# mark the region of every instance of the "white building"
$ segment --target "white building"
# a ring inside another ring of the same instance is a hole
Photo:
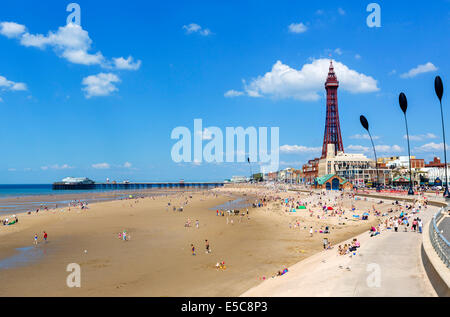
[[[399,157],[393,160],[386,162],[386,166],[391,169],[396,168],[404,167],[409,168],[409,157],[407,156],[399,156]],[[414,159],[414,157],[410,157],[413,159]]]
[[[430,184],[434,184],[437,178],[439,178],[442,182],[442,184],[445,184],[446,180],[445,179],[445,168],[443,167],[426,167],[421,170],[427,173],[427,177]],[[449,178],[449,184],[450,182],[450,166],[448,166],[447,169],[447,174]]]
[[[66,184],[92,184],[95,183],[91,180],[87,178],[79,178],[71,177],[67,177],[63,179],[62,182]]]
[[[231,180],[229,180],[233,183],[245,183],[249,181],[249,179],[247,177],[243,176],[232,176]]]

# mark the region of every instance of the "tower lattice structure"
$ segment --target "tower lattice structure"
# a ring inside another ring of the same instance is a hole
[[[325,158],[327,156],[328,144],[334,144],[335,154],[340,151],[344,151],[340,127],[340,122],[339,118],[338,105],[337,91],[339,86],[339,82],[334,71],[334,67],[332,61],[330,61],[329,73],[325,84],[325,88],[327,93],[327,100],[326,104],[327,108],[326,113],[325,129],[322,153],[322,158]]]

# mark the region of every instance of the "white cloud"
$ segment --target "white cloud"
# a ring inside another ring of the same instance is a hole
[[[107,96],[114,92],[118,90],[114,83],[118,83],[121,81],[117,75],[110,73],[100,73],[97,75],[93,75],[86,77],[82,80],[82,85],[86,86],[82,89],[85,93],[86,98],[90,98],[94,96]]]
[[[111,61],[107,60],[101,52],[90,53],[92,42],[87,31],[77,24],[70,23],[64,26],[59,27],[57,31],[49,31],[47,35],[41,34],[32,34],[26,31],[26,27],[22,25],[12,22],[2,22],[0,25],[0,34],[10,38],[18,38],[22,46],[29,47],[33,47],[43,49],[49,47],[53,48],[57,55],[74,64],[89,65],[99,65],[104,68],[111,68],[111,63],[118,69],[124,69],[135,70],[139,68],[141,61],[137,61],[136,63],[132,63],[132,56],[125,60],[123,57],[115,58]]]
[[[435,139],[438,137],[432,133],[425,133],[427,134],[417,135],[410,135],[409,137],[411,141],[422,141],[428,139]],[[404,135],[403,138],[406,139],[407,139],[407,135]]]
[[[292,98],[307,101],[314,101],[318,100],[323,92],[325,81],[328,73],[330,62],[328,59],[317,59],[308,64],[303,65],[302,70],[297,70],[278,61],[274,64],[271,71],[252,80],[248,85],[244,82],[244,89],[247,95],[253,97],[261,97]],[[336,73],[341,85],[342,89],[354,93],[366,93],[379,91],[376,79],[351,69],[345,65],[339,62],[333,62]]]
[[[318,15],[320,15],[324,14],[324,10],[319,9],[319,10],[316,11],[317,16]]]
[[[402,149],[400,146],[396,145],[391,145],[393,146],[387,145],[376,145],[375,148],[377,152],[386,153],[397,153],[402,151]]]
[[[93,163],[92,168],[97,169],[108,169],[110,168],[110,164],[106,163],[96,163],[98,164],[94,164]]]
[[[371,149],[368,147],[367,147],[359,145],[349,145],[348,147],[347,145],[347,150],[350,150],[352,152],[367,152]]]
[[[303,33],[307,31],[308,29],[308,27],[304,24],[301,22],[299,23],[293,23],[289,25],[289,31],[293,33]]]
[[[432,152],[443,151],[444,149],[444,143],[441,143],[437,144],[433,142],[430,143],[426,144],[425,144],[419,147],[415,147],[415,150],[421,152]]]
[[[70,166],[67,164],[60,165],[56,164],[55,165],[47,166],[42,166],[41,169],[43,170],[47,170],[51,169],[58,170],[73,169],[75,167]]]
[[[226,97],[230,98],[237,97],[245,94],[243,93],[245,92],[233,90],[230,90],[228,91],[223,95]]]
[[[203,28],[199,25],[195,23],[192,23],[188,25],[183,25],[183,29],[185,29],[187,34],[196,33],[198,33],[202,35],[203,36],[207,36],[212,34],[212,32],[207,28]]]
[[[10,172],[14,172],[18,170],[15,168],[9,168],[8,171]]]
[[[391,145],[393,146],[387,145],[376,145],[375,148],[378,154],[379,153],[397,153],[402,151],[401,147],[397,145]],[[356,151],[365,153],[373,151],[372,147],[357,145],[350,145],[346,148],[352,152]]]
[[[340,8],[338,8],[338,13],[341,15],[345,15],[346,13],[344,9]]]
[[[43,49],[49,46],[55,49],[56,52],[62,57],[75,64],[89,65],[100,64],[104,63],[104,58],[100,51],[94,54],[87,53],[91,49],[92,42],[87,31],[83,30],[82,27],[76,24],[71,23],[61,27],[60,26],[56,32],[49,31],[47,35],[26,33],[22,35],[20,42],[23,46]]]
[[[338,55],[342,55],[343,54],[342,49],[338,48],[337,48],[333,51]]]
[[[359,139],[370,140],[370,138],[368,134],[358,134],[350,136],[350,139]],[[375,140],[379,139],[381,137],[377,136],[372,136],[372,139]]]
[[[323,149],[320,147],[309,147],[298,145],[284,145],[280,147],[280,151],[283,153],[291,154],[312,153],[318,153]]]
[[[355,59],[359,59],[357,60],[361,59],[361,56],[358,54],[356,54],[355,57]]]
[[[205,128],[203,131],[202,136],[202,140],[212,140],[212,133],[209,129]]]
[[[23,25],[13,22],[1,22],[0,25],[0,34],[5,36],[9,38],[17,38],[21,35],[26,32],[26,27]]]
[[[133,165],[129,162],[125,162],[123,166],[125,168],[131,168],[132,166]]]
[[[212,140],[212,133],[209,129],[205,128],[203,129],[205,130],[196,132],[196,135],[200,136],[202,140]]]
[[[15,91],[26,91],[27,89],[27,87],[25,83],[16,82],[9,80],[6,78],[2,76],[0,76],[0,89],[4,90]]]
[[[103,55],[99,52],[92,54],[87,53],[85,50],[80,49],[78,50],[67,50],[63,51],[62,56],[62,57],[66,58],[69,62],[76,64],[87,65],[98,65],[103,63],[105,59]]]
[[[390,75],[395,75],[397,72],[394,68],[392,71],[387,74],[389,75],[392,76]]]
[[[438,69],[435,65],[430,62],[426,63],[427,64],[417,66],[417,67],[412,69],[408,72],[400,75],[401,78],[412,78],[420,74],[430,72],[437,71]]]
[[[114,64],[117,69],[126,70],[137,70],[139,69],[141,65],[141,61],[139,60],[134,63],[133,60],[134,59],[130,56],[126,59],[125,59],[122,57],[117,58],[113,58],[113,60]]]

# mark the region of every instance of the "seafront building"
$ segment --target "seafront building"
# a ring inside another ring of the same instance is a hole
[[[319,161],[318,166],[318,178],[322,177],[326,175],[338,175],[342,180],[347,180],[352,184],[356,186],[363,186],[371,182],[376,182],[377,179],[379,183],[384,185],[389,184],[392,176],[392,170],[383,166],[378,165],[378,171],[377,171],[374,160],[368,158],[363,154],[356,154],[339,152],[335,155],[329,148],[327,156]],[[327,146],[332,147],[332,143]]]

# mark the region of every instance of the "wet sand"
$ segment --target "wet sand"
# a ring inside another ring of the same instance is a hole
[[[10,214],[24,213],[30,211],[36,211],[36,209],[42,209],[46,207],[49,209],[60,208],[64,208],[71,202],[75,200],[91,203],[103,201],[119,200],[123,198],[127,198],[130,195],[144,197],[163,195],[183,191],[178,189],[142,189],[140,190],[116,190],[94,191],[56,191],[52,194],[47,194],[43,195],[39,194],[34,195],[12,196],[0,197],[0,217],[4,217]],[[199,190],[193,189],[190,191],[197,191]]]
[[[214,190],[165,196],[150,197],[134,200],[112,201],[90,204],[88,210],[72,208],[63,212],[58,209],[29,215],[21,215],[19,224],[11,226],[0,226],[0,296],[237,296],[260,283],[280,270],[322,250],[323,233],[309,236],[309,225],[318,230],[327,223],[333,231],[327,237],[335,244],[367,230],[370,224],[376,222],[375,218],[367,222],[348,220],[346,225],[337,225],[337,219],[317,219],[309,216],[308,212],[287,213],[278,199],[261,208],[249,208],[250,220],[240,216],[217,216],[213,207],[240,197],[252,202],[266,194],[267,190],[259,188],[226,187]],[[71,262],[81,265],[81,288],[68,288],[66,284],[66,268]],[[25,254],[23,265],[6,268],[4,262],[14,256],[20,257],[20,252],[15,249],[30,247],[35,254]],[[361,200],[356,203],[361,213],[371,207],[375,202]],[[130,241],[120,240],[117,235],[125,229],[132,235]],[[276,195],[302,197],[307,194],[277,191]],[[227,270],[215,269],[216,262],[226,261]],[[173,206],[179,207],[187,200],[188,204],[182,212],[172,210]],[[289,228],[289,224],[298,219],[302,225],[296,229]],[[209,240],[213,253],[205,253],[205,239]],[[34,233],[39,233],[39,245],[33,248]],[[49,234],[48,243],[41,242],[44,229]],[[190,247],[193,242],[198,254],[192,257]],[[189,217],[193,225],[187,229],[184,225]],[[199,228],[194,227],[197,219],[200,224]],[[352,203],[344,201],[344,206]],[[380,209],[390,207],[382,205]],[[170,200],[171,206],[166,208]]]

